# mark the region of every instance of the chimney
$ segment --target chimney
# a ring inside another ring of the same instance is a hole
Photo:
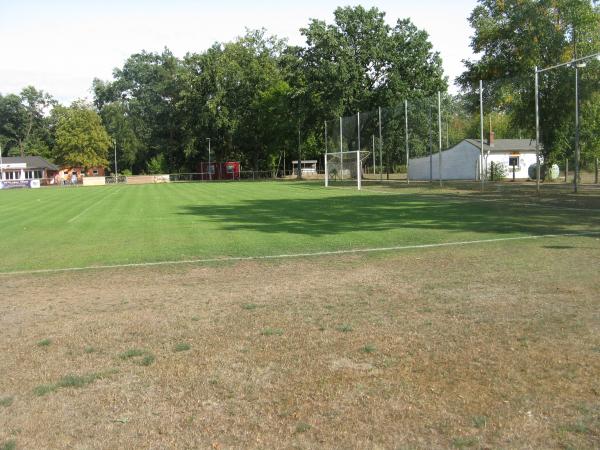
[[[495,133],[492,131],[491,130],[489,134],[488,145],[490,146],[494,146],[495,137]]]

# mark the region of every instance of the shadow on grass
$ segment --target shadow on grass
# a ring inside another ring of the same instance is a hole
[[[263,233],[284,233],[313,236],[335,235],[350,232],[378,232],[398,229],[459,231],[500,234],[523,233],[532,235],[574,232],[600,231],[598,214],[575,213],[569,211],[520,205],[514,202],[472,202],[467,199],[449,195],[443,199],[424,196],[389,196],[364,193],[355,195],[345,195],[315,198],[271,199],[252,199],[230,205],[191,205],[183,207],[179,214],[197,215],[219,224],[220,228],[229,231],[255,231]]]

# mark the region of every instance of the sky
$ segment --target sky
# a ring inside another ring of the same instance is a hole
[[[176,56],[182,57],[189,52],[201,53],[215,42],[228,42],[245,33],[245,29],[263,28],[295,45],[305,44],[299,29],[308,25],[311,18],[333,22],[333,12],[338,6],[361,5],[367,8],[375,6],[386,13],[386,20],[393,25],[397,19],[410,18],[417,27],[428,32],[435,51],[441,52],[445,72],[451,84],[464,68],[461,60],[474,58],[469,45],[472,32],[467,20],[477,0],[388,0],[359,2],[320,0],[304,0],[292,2],[270,0],[260,1],[220,0],[207,2],[187,0],[106,0],[100,1],[78,0],[0,0],[0,94],[19,93],[24,86],[32,85],[47,92],[65,105],[78,98],[90,98],[93,78],[111,80],[113,68],[122,67],[127,57],[142,50],[160,52],[167,46]]]

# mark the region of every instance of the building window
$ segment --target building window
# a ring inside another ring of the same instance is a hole
[[[507,164],[511,167],[516,166],[514,167],[519,167],[519,156],[510,156],[509,159],[509,164]]]
[[[92,172],[93,176],[98,176],[99,173],[97,169],[94,169]]]

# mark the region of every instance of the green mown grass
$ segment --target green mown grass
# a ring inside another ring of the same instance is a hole
[[[488,238],[598,230],[598,211],[578,212],[533,207],[508,201],[480,202],[449,194],[433,196],[416,195],[408,191],[388,195],[366,190],[359,192],[353,189],[325,189],[318,183],[239,182],[235,183],[153,185],[26,190],[0,192],[0,230],[2,230],[0,272],[193,259],[268,255],[435,243]]]

